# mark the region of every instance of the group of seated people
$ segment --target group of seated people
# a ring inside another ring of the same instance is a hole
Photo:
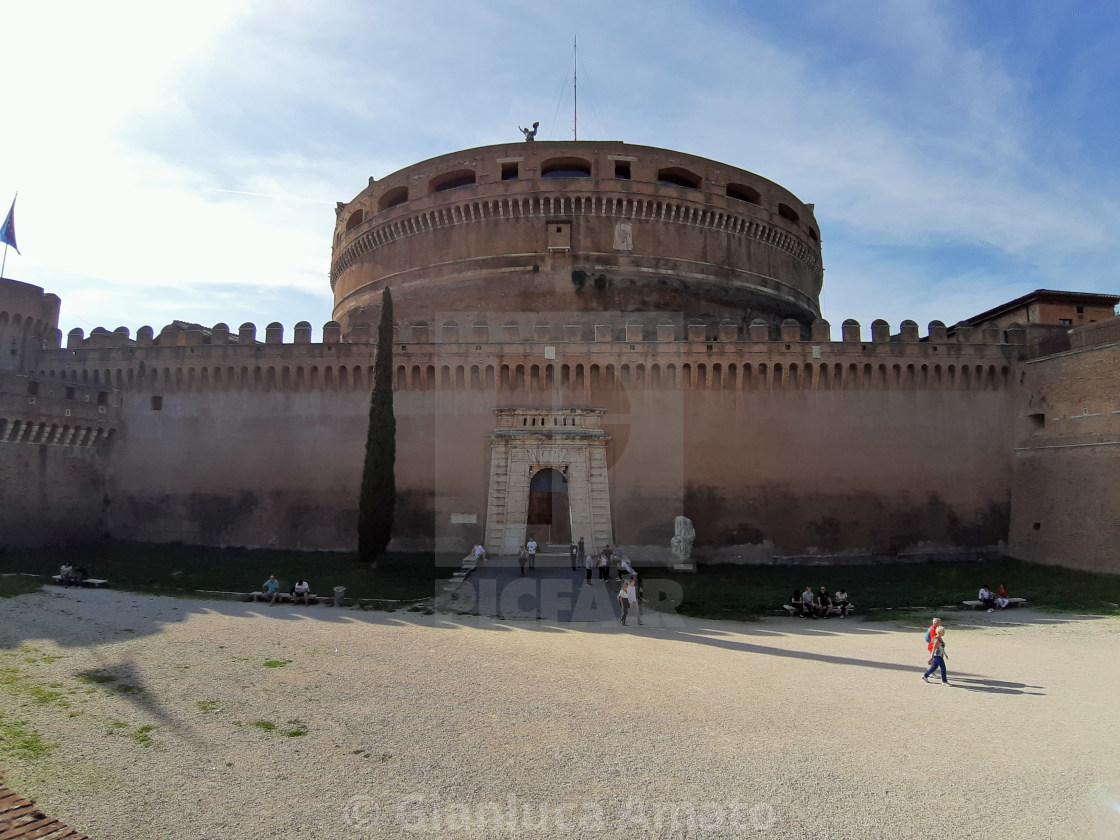
[[[841,589],[830,595],[826,587],[822,586],[815,594],[810,586],[806,586],[803,591],[795,590],[790,600],[790,605],[794,608],[794,612],[804,618],[828,618],[834,609],[838,610],[842,618],[847,616],[852,608],[845,590]]]
[[[310,605],[310,587],[306,580],[298,579],[291,587],[289,595],[293,603],[298,603],[302,600],[305,605]],[[277,603],[280,598],[280,583],[274,574],[262,585],[262,595],[264,599],[269,600],[270,605]]]
[[[60,569],[59,576],[60,584],[64,586],[79,586],[90,577],[86,569],[81,567],[75,569],[71,564],[63,564]]]
[[[1003,609],[1007,608],[1010,603],[1009,597],[1009,592],[1005,585],[1001,583],[997,589],[993,591],[986,585],[981,587],[978,597],[989,613],[993,612],[996,608]]]

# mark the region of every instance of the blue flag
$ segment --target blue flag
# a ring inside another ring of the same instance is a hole
[[[15,199],[14,197],[11,207],[6,217],[2,228],[0,228],[0,241],[16,250],[17,254],[20,253],[17,245],[14,224],[14,211]]]

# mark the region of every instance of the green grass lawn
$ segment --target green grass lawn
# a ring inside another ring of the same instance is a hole
[[[87,569],[91,577],[108,579],[115,589],[181,596],[200,590],[246,592],[258,590],[271,573],[277,575],[283,591],[288,591],[297,577],[307,578],[314,593],[324,597],[333,596],[333,586],[345,586],[347,598],[418,599],[433,596],[436,580],[449,577],[452,570],[447,563],[461,558],[439,557],[440,567],[434,554],[387,554],[380,558],[376,571],[357,562],[356,553],[234,549],[223,549],[175,544],[163,545],[109,541],[86,546],[27,550],[12,550],[0,555],[0,572],[21,572],[45,575],[57,574],[63,562]],[[4,581],[20,580],[16,578],[0,578]]]
[[[19,575],[0,576],[0,598],[7,598],[38,591],[42,588],[43,581],[39,578],[27,577]]]
[[[910,607],[938,607],[976,598],[980,586],[1006,584],[1012,596],[1025,597],[1034,608],[1101,614],[1119,614],[1111,604],[1120,603],[1120,575],[1083,572],[1004,559],[982,562],[944,562],[917,564],[808,566],[751,566],[729,565],[702,566],[696,574],[650,571],[648,578],[670,578],[680,583],[685,593],[678,612],[698,617],[749,620],[778,609],[791,598],[794,589],[802,590],[809,584],[815,592],[823,585],[832,592],[844,587],[860,613]]]
[[[827,587],[832,592],[843,586],[860,614],[891,616],[886,610],[913,607],[936,608],[975,598],[981,585],[1006,584],[1012,595],[1027,598],[1033,608],[1099,614],[1120,614],[1111,604],[1120,603],[1120,576],[1076,571],[1004,558],[996,561],[832,566],[758,566],[724,565],[702,566],[695,575],[659,569],[644,569],[647,580],[670,579],[679,583],[685,596],[677,611],[695,617],[752,620],[778,609],[789,600],[794,589]],[[0,571],[52,575],[64,561],[88,569],[92,577],[108,578],[115,589],[189,597],[197,590],[257,591],[269,574],[276,574],[286,592],[297,577],[306,577],[314,593],[330,598],[334,586],[345,586],[348,598],[419,599],[433,596],[437,581],[449,577],[452,563],[461,558],[428,554],[386,554],[375,571],[358,563],[355,553],[230,549],[107,541],[83,547],[10,551],[0,556]],[[41,583],[31,578],[0,577],[0,598],[37,590]]]

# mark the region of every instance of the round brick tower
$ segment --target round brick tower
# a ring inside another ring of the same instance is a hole
[[[823,274],[819,233],[812,209],[779,185],[750,172],[689,154],[613,141],[522,142],[469,149],[424,161],[374,181],[348,204],[338,203],[331,271],[335,318],[347,334],[354,328],[377,323],[381,289],[391,286],[398,319],[429,323],[447,313],[562,313],[573,323],[602,322],[605,313],[619,313],[633,323],[671,312],[689,318],[723,318],[745,326],[758,317],[774,326],[791,317],[806,327],[818,316]]]

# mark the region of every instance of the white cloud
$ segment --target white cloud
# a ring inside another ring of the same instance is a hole
[[[543,137],[569,137],[571,94],[565,82],[572,32],[583,21],[596,21],[581,34],[581,134],[691,151],[759,172],[817,205],[828,271],[824,300],[830,315],[955,320],[994,305],[991,292],[1015,296],[1038,286],[1098,288],[1112,282],[1118,209],[1113,174],[1084,166],[1068,150],[1078,147],[1077,125],[1050,125],[1042,118],[1037,89],[1016,60],[1011,33],[988,29],[953,6],[931,3],[823,3],[812,9],[711,4],[577,2],[557,10],[518,3],[230,3],[225,0],[177,7],[146,3],[22,4],[9,12],[8,78],[21,78],[6,100],[15,125],[0,136],[1,160],[19,161],[19,170],[0,171],[0,190],[21,190],[17,221],[23,256],[9,259],[8,274],[61,294],[64,322],[135,326],[158,319],[324,321],[330,316],[328,273],[333,201],[351,199],[367,181],[433,155],[516,137],[516,125],[539,119]],[[1080,68],[1070,76],[1078,101],[1090,101],[1093,87]],[[279,199],[238,195],[220,190],[264,193]]]

